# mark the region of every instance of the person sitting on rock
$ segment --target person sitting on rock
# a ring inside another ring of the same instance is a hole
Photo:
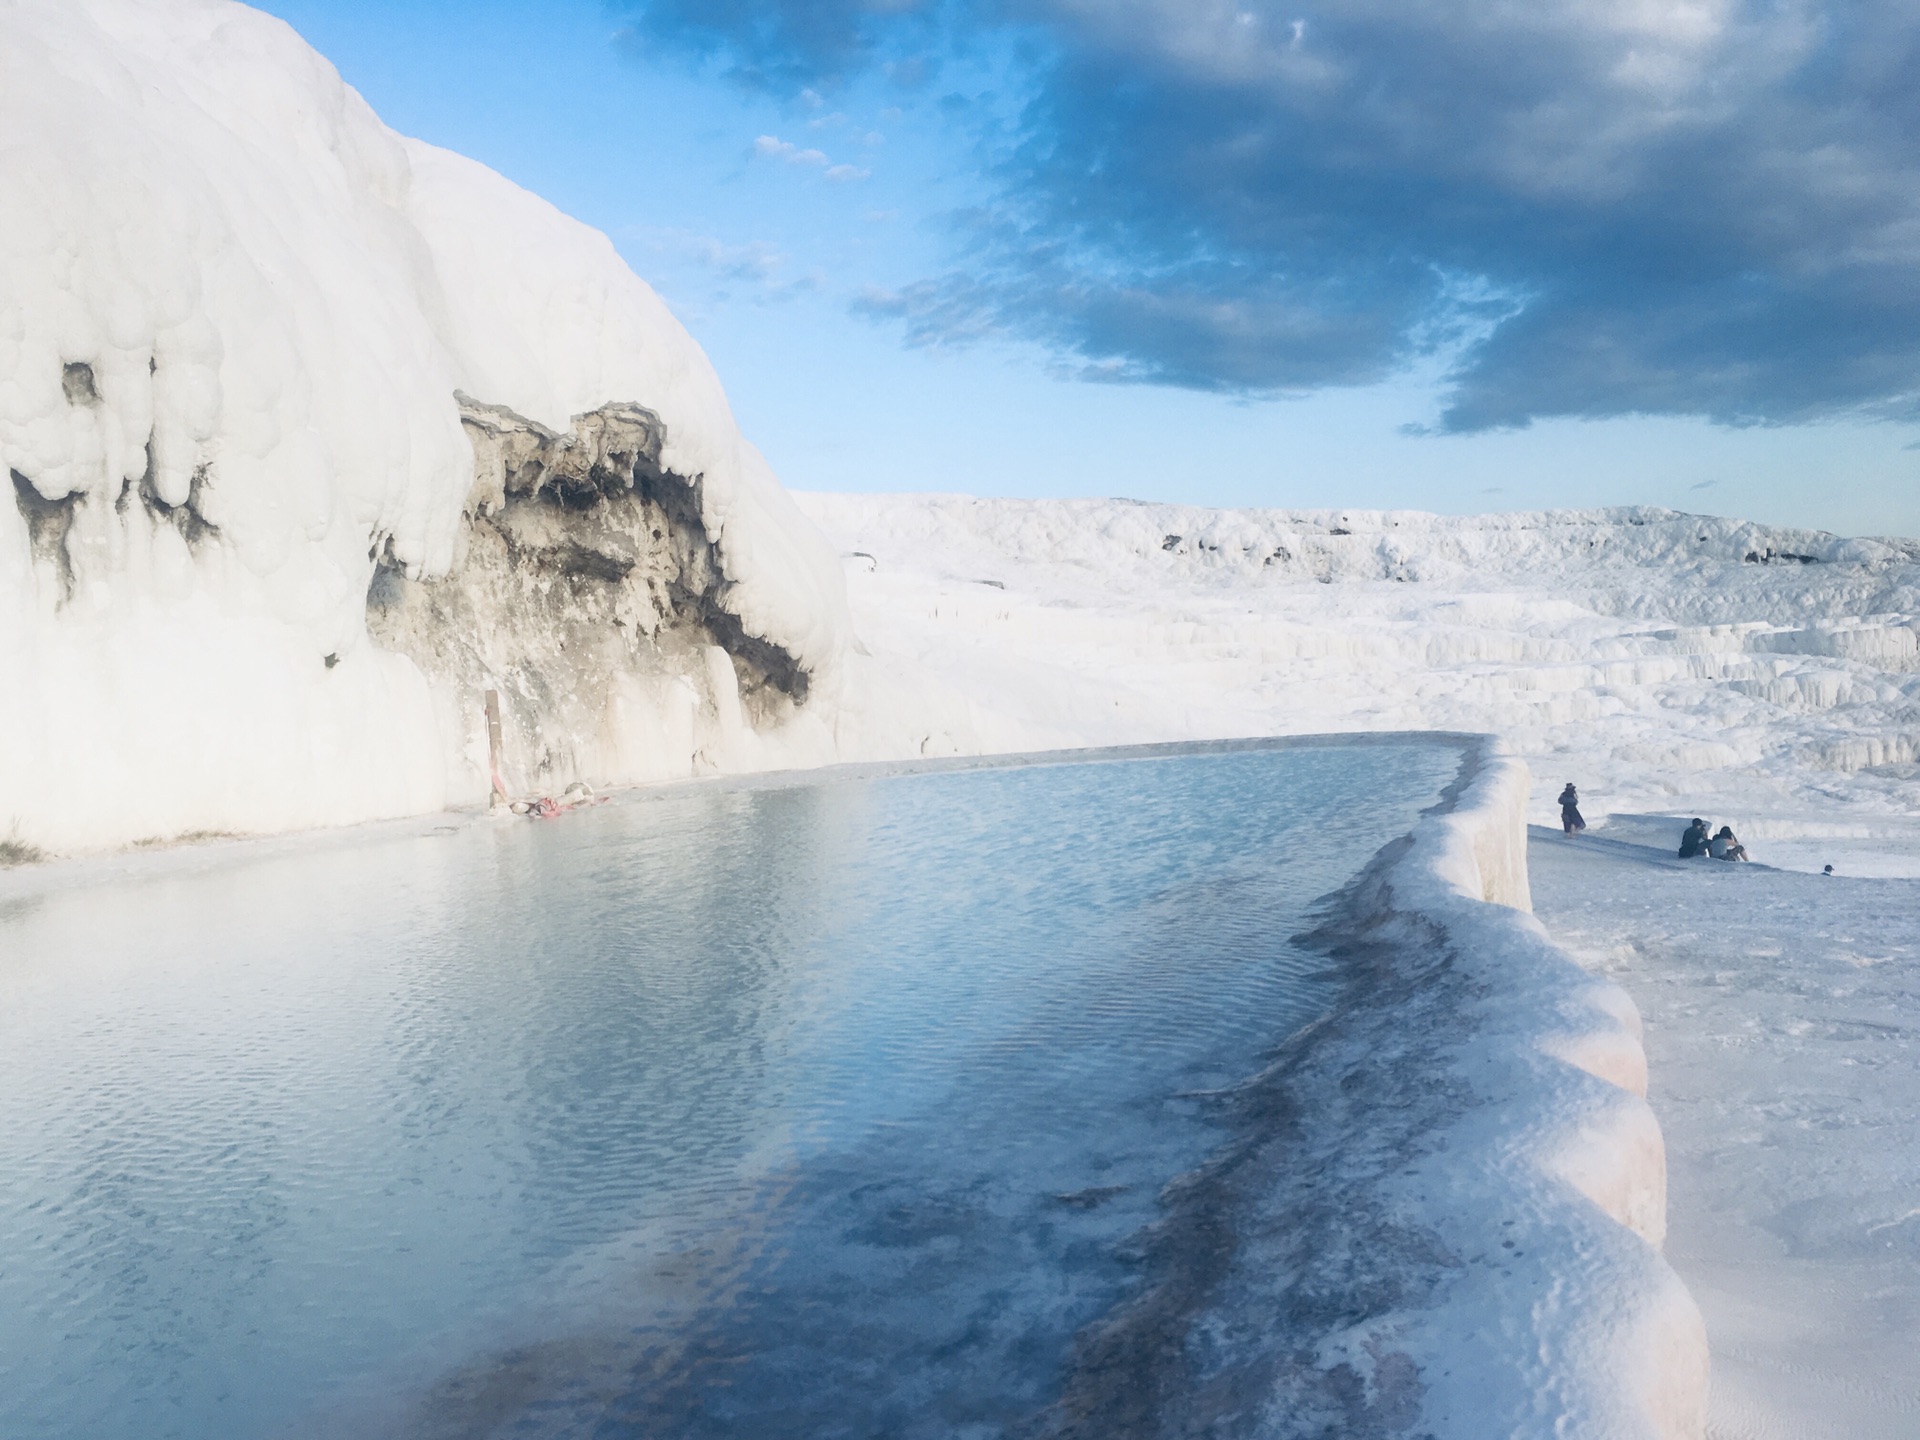
[[[1708,843],[1707,852],[1711,858],[1736,861],[1744,861],[1749,857],[1729,826],[1723,825],[1716,835]]]
[[[1683,859],[1700,857],[1706,854],[1709,841],[1707,821],[1699,817],[1695,817],[1683,835],[1678,854]]]
[[[1558,799],[1561,810],[1564,831],[1569,836],[1586,828],[1586,823],[1578,808],[1578,794],[1575,784],[1568,782]]]

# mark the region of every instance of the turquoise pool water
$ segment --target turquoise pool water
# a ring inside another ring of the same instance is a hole
[[[310,1436],[1002,1436],[1031,1430],[1073,1362],[1074,1338],[1128,1294],[1160,1188],[1219,1144],[1216,1090],[1246,1076],[1335,994],[1323,960],[1294,944],[1317,905],[1437,798],[1459,763],[1451,745],[1314,745],[672,793],[540,823],[474,824],[254,855],[245,849],[0,906],[0,1436],[128,1439]]]

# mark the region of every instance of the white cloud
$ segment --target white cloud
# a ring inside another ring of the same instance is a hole
[[[780,160],[792,165],[822,168],[826,180],[839,183],[869,179],[871,170],[845,163],[834,164],[826,153],[816,148],[802,148],[777,136],[763,134],[753,141],[752,152],[757,157]]]
[[[761,135],[753,142],[753,153],[760,157],[781,159],[791,164],[826,166],[829,162],[829,157],[819,149],[808,148],[804,149],[773,135]]]
[[[689,235],[685,241],[687,251],[703,265],[731,278],[748,279],[765,284],[776,283],[786,258],[776,245],[765,241],[755,241],[742,244],[728,244],[714,237]]]
[[[723,281],[741,282],[750,288],[749,293],[762,302],[783,300],[797,294],[822,289],[827,276],[817,268],[796,276],[788,273],[791,257],[772,242],[760,240],[732,244],[715,237],[681,229],[656,229],[640,233],[653,250],[680,255]]]

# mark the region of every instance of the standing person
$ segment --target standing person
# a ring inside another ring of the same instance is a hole
[[[1565,834],[1570,836],[1579,831],[1584,831],[1586,824],[1578,808],[1578,795],[1576,787],[1572,782],[1568,782],[1558,798]]]
[[[1699,817],[1695,817],[1683,835],[1678,854],[1681,859],[1696,858],[1706,854],[1709,840],[1707,821]]]

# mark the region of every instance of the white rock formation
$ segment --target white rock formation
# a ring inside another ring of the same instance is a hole
[[[957,495],[798,495],[798,501],[841,546],[859,636],[889,673],[917,672],[968,695],[966,745],[997,749],[1356,730],[1437,729],[1499,733],[1535,769],[1535,819],[1558,825],[1554,796],[1569,779],[1579,784],[1591,819],[1643,817],[1660,844],[1677,843],[1678,829],[1649,817],[1709,813],[1731,822],[1762,860],[1820,868],[1836,838],[1859,842],[1843,868],[1890,865],[1920,848],[1920,542],[1863,540],[1645,508],[1448,517],[1415,512],[1228,510],[1111,500],[976,499]]]
[[[706,357],[604,238],[474,163],[397,136],[285,24],[225,0],[13,0],[0,10],[0,459],[11,483],[0,501],[0,840],[56,851],[203,830],[261,831],[342,822],[482,800],[489,789],[478,689],[505,692],[510,783],[531,788],[585,775],[601,783],[826,757],[832,744],[819,715],[850,637],[839,567],[740,434]],[[476,398],[468,417],[511,411],[524,435],[571,436],[578,417],[612,406],[644,407],[648,502],[604,462],[588,490],[506,492],[497,469],[478,475],[456,392]],[[573,584],[620,620],[611,648],[580,655],[583,616],[519,610],[519,600]],[[421,629],[426,619],[499,621],[509,612],[525,624],[482,639]],[[617,508],[633,535],[662,530],[654,555],[619,550],[607,518]],[[369,585],[385,639],[369,641]]]

